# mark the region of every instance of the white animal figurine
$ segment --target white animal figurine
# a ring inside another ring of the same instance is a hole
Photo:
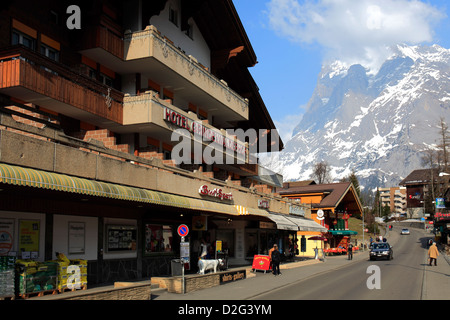
[[[218,266],[223,266],[224,264],[223,259],[199,259],[198,263],[199,271],[198,273],[201,274],[205,274],[205,271],[209,270],[213,270],[215,274],[217,272]]]

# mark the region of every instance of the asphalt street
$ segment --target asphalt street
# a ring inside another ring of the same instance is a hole
[[[280,276],[275,276],[269,273],[256,272],[256,276],[232,283],[207,289],[200,290],[185,294],[180,294],[161,292],[153,296],[153,300],[289,300],[374,300],[378,299],[389,300],[427,300],[450,299],[450,266],[442,254],[438,260],[438,266],[428,266],[426,242],[433,235],[421,230],[411,228],[411,235],[400,235],[400,229],[394,228],[387,236],[389,243],[393,246],[394,254],[394,260],[370,261],[368,251],[355,254],[353,260],[347,260],[346,256],[327,257],[324,263],[314,260],[289,267],[285,265]]]

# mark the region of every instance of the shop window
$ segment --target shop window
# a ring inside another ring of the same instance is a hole
[[[136,247],[137,231],[135,226],[127,226],[111,225],[107,225],[106,252],[124,252],[136,251]]]
[[[166,252],[173,252],[173,231],[171,226],[163,225],[145,224],[145,236],[144,253],[146,254]]]
[[[31,37],[23,33],[16,30],[13,30],[12,35],[12,45],[14,45],[21,44],[30,49],[34,50],[36,41]]]
[[[234,230],[217,230],[216,233],[216,240],[221,240],[222,242],[222,251],[224,252],[228,252],[228,256],[230,257],[234,257],[235,247],[234,249],[235,244],[235,241]]]

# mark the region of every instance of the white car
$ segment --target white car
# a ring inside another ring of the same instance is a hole
[[[405,228],[404,227],[401,231],[401,235],[409,235],[410,233],[409,229]]]

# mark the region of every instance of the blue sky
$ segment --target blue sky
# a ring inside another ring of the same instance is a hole
[[[293,128],[300,120],[306,105],[313,92],[322,64],[326,61],[338,59],[350,64],[359,63],[375,71],[384,59],[389,56],[388,46],[397,43],[406,43],[411,45],[424,44],[438,44],[445,48],[450,49],[450,2],[446,0],[278,0],[233,0],[234,4],[258,58],[258,64],[250,70],[260,90],[261,95],[284,141],[289,138]]]

